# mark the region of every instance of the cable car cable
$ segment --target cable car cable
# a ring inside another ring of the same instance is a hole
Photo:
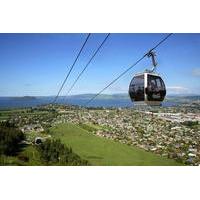
[[[140,62],[146,55],[145,55],[141,58],[126,70],[111,82],[98,93],[88,101],[85,105],[87,105],[92,101],[98,96],[105,90],[109,87],[115,82],[119,79],[125,74],[132,68]]]
[[[109,32],[97,49],[88,62],[81,72],[79,74],[75,81],[74,81],[72,85],[68,91],[66,95],[67,96],[71,91],[79,79],[83,74],[84,72],[87,68],[91,62],[97,54],[106,41],[110,35],[110,34]]]
[[[92,33],[89,33],[86,38],[83,44],[76,57],[72,65],[71,66],[69,71],[62,84],[56,96],[52,102],[53,105],[57,100],[61,91],[63,88],[69,76],[72,71],[72,70],[76,63],[80,55],[83,50],[83,49],[87,42],[91,34]]]
[[[169,34],[164,38],[155,46],[151,49],[148,53],[154,50],[166,40],[174,33],[171,33]]]
[[[93,97],[88,101],[85,104],[85,106],[92,102],[92,101],[104,91],[119,79],[131,69],[136,65],[148,55],[149,53],[150,52],[154,50],[159,46],[170,37],[173,33],[170,33],[157,44],[152,48],[138,60],[132,65],[122,73],[116,78],[112,81],[105,87],[100,91]]]

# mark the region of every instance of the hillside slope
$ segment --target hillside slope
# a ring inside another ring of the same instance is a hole
[[[59,124],[59,125],[50,129],[51,134],[56,138],[60,138],[62,142],[66,144],[67,146],[71,146],[75,153],[79,154],[83,158],[89,161],[92,165],[103,166],[144,166],[148,165],[153,166],[169,166],[182,165],[176,161],[165,158],[143,150],[138,148],[119,143],[114,141],[99,137],[87,131],[76,125],[72,124]]]

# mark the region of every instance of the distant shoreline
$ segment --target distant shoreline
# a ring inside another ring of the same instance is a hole
[[[54,97],[53,96],[41,97],[27,96],[23,96],[25,97],[0,97],[0,109],[7,109],[35,107],[51,103]],[[116,94],[112,95],[101,95],[92,102],[88,107],[107,107],[105,108],[114,107],[118,108],[121,107],[133,107],[134,105],[127,94]],[[58,104],[63,104],[67,105],[67,104],[71,105],[84,106],[87,101],[92,97],[95,95],[93,94],[86,94],[84,95],[76,95],[65,97],[59,97],[57,101]],[[176,106],[182,104],[182,103],[199,102],[200,100],[200,96],[168,96],[163,103],[163,106],[166,107]]]

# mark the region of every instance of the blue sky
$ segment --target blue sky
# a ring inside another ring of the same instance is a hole
[[[0,76],[0,96],[23,96],[27,95],[34,96],[40,96],[55,95],[59,88],[87,35],[88,34],[0,34],[0,67],[1,71]],[[96,93],[138,59],[149,49],[162,39],[167,34],[111,34],[103,47],[89,66],[77,84],[70,94]],[[156,50],[158,65],[157,71],[163,78],[166,84],[168,94],[200,94],[200,34],[174,34]],[[84,50],[74,68],[61,94],[65,95],[68,89],[78,74],[83,68],[93,53],[107,34],[92,34]],[[140,72],[147,68],[151,68],[151,60],[146,58],[117,82],[104,92],[107,93],[127,93],[128,87],[134,73]]]

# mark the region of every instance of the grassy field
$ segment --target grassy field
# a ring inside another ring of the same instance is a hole
[[[169,166],[182,165],[173,160],[168,159],[143,150],[136,147],[134,147],[123,144],[107,139],[96,136],[83,128],[73,124],[59,124],[59,125],[50,129],[50,133],[56,138],[60,138],[62,142],[68,146],[72,147],[73,151],[83,158],[89,161],[92,165],[105,166],[121,166],[119,165],[126,166],[144,166],[148,165],[153,166]]]

